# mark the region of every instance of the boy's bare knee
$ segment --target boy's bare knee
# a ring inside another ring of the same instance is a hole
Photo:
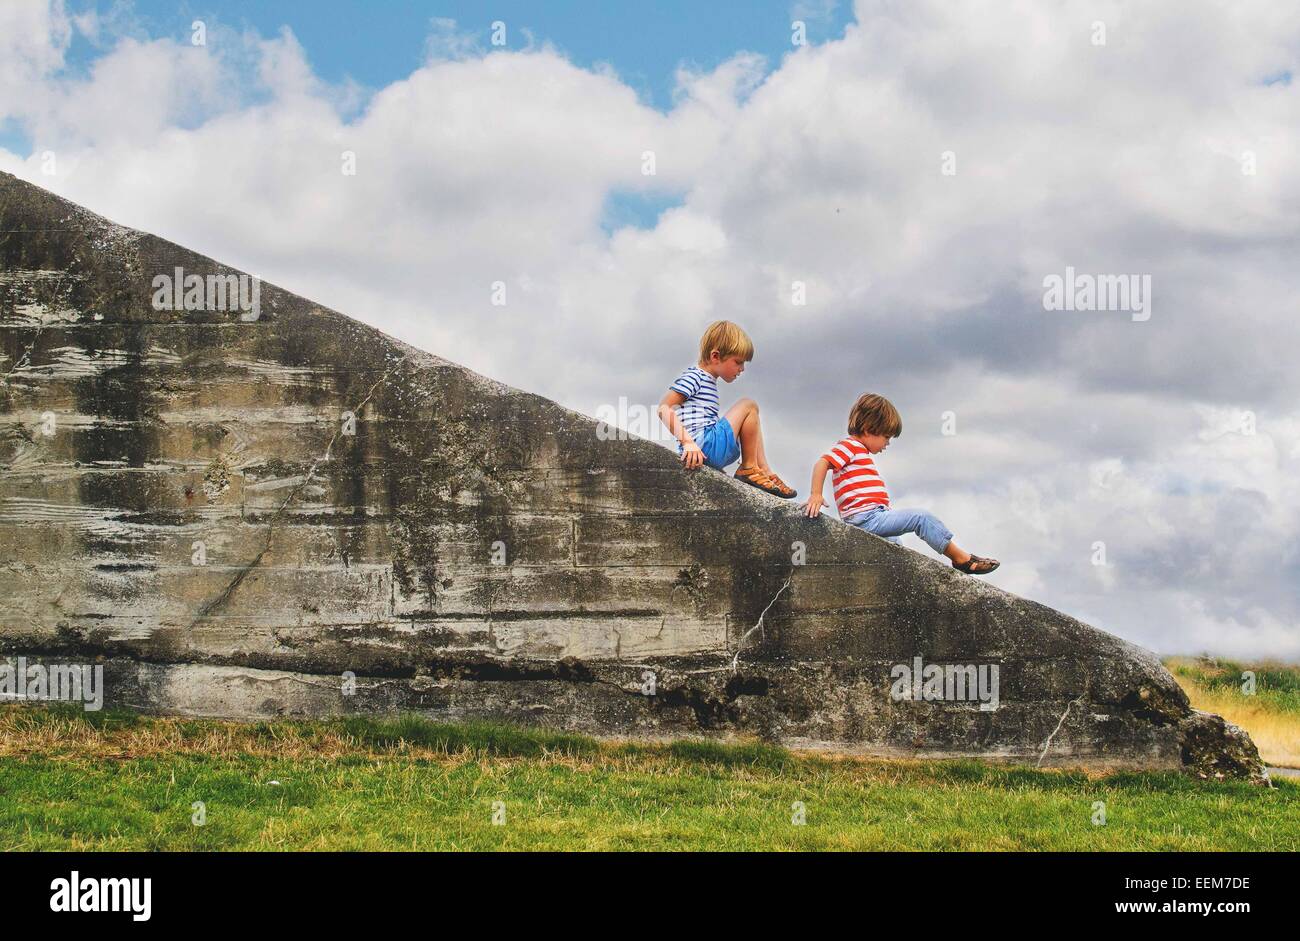
[[[758,413],[759,409],[757,402],[751,398],[742,398],[735,403],[746,412]]]

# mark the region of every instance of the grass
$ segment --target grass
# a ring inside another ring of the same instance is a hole
[[[1249,731],[1266,764],[1300,769],[1300,666],[1267,661],[1254,664],[1202,657],[1198,658],[1169,658],[1165,663],[1187,693],[1194,707],[1217,714]],[[1255,672],[1255,691],[1251,696],[1243,692],[1243,674],[1246,670]]]
[[[445,725],[416,718],[248,723],[145,717],[129,713],[13,704],[0,707],[0,850],[497,850],[633,850],[1300,850],[1300,785],[1283,780],[1272,790],[1235,782],[1201,782],[1173,773],[1100,775],[991,765],[974,761],[928,762],[842,758],[796,754],[769,745],[682,741],[669,744],[610,744],[575,735],[480,723]],[[1096,801],[1105,802],[1106,825],[1093,825]],[[796,801],[805,806],[806,824],[792,824]],[[193,823],[195,801],[206,806],[203,825]],[[505,823],[492,823],[501,807]]]

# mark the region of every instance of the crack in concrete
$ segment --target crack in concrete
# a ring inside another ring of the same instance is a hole
[[[495,604],[499,593],[503,590],[504,586],[494,584],[489,593],[486,612],[487,638],[488,644],[498,653],[505,653],[497,642],[494,630],[495,624]]]
[[[342,687],[342,683],[322,683],[305,680],[295,676],[285,675],[278,676],[259,677],[257,682],[292,682],[311,687],[335,691],[341,691]]]
[[[268,522],[265,543],[255,558],[241,569],[234,578],[216,598],[204,605],[187,629],[191,630],[227,601],[251,571],[258,566],[270,548],[276,524],[288,506],[311,481],[318,466],[329,461],[334,446],[343,431],[340,424],[328,443],[324,454],[314,461],[301,482],[293,488]],[[354,415],[359,413],[370,400],[379,386],[391,376],[398,367],[394,366],[384,373],[370,388],[360,403],[351,410]]]
[[[1084,700],[1083,695],[1068,703],[1065,710],[1062,714],[1054,730],[1048,737],[1035,767],[1041,767],[1052,742],[1056,735],[1060,730],[1072,707],[1076,704],[1082,704]]]
[[[30,365],[30,358],[36,346],[45,327],[44,322],[36,326],[36,331],[31,342],[15,362],[13,366],[0,376],[0,385],[9,385],[10,377],[16,372]]]
[[[30,364],[30,357],[39,339],[40,333],[43,328],[38,327],[36,335],[32,342],[22,354],[15,362],[13,366],[2,375],[0,375],[0,385],[8,385],[11,375],[21,369]]]
[[[31,365],[30,359],[48,323],[43,320],[36,324],[35,332],[31,342],[9,370],[0,375],[0,385],[8,385],[11,376],[19,370]],[[53,290],[58,293],[67,284],[73,283],[76,279],[69,277],[59,279]]]
[[[738,641],[736,651],[732,661],[731,668],[734,675],[738,670],[738,660],[746,640],[754,631],[762,629],[766,614],[780,596],[791,585],[791,579],[787,578],[781,587],[763,610],[757,621]]]

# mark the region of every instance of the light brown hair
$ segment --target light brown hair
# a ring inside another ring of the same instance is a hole
[[[868,393],[860,396],[853,406],[849,414],[848,431],[850,435],[873,434],[891,438],[900,437],[902,430],[901,416],[895,406],[883,396],[875,393]]]
[[[723,359],[738,355],[745,363],[751,361],[754,353],[754,346],[749,336],[735,323],[725,320],[718,320],[709,325],[700,341],[700,362],[708,362],[712,352],[716,350]]]

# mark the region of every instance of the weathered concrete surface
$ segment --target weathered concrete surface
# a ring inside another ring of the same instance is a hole
[[[603,440],[595,420],[487,379],[264,283],[259,320],[244,322],[236,311],[153,309],[155,275],[230,273],[229,269],[174,244],[118,226],[5,174],[0,181],[0,654],[55,661],[102,660],[110,702],[175,713],[241,717],[411,710],[442,718],[495,717],[610,736],[755,735],[789,744],[889,755],[975,755],[1056,764],[1194,769],[1209,774],[1259,776],[1263,770],[1250,738],[1216,717],[1193,713],[1183,692],[1150,652],[830,519],[807,521],[792,507],[708,470],[687,475],[669,452],[650,442]],[[925,663],[998,665],[1000,706],[891,699],[891,667],[921,657]],[[355,413],[355,434],[345,434],[345,412]],[[791,562],[801,542],[807,564]]]

